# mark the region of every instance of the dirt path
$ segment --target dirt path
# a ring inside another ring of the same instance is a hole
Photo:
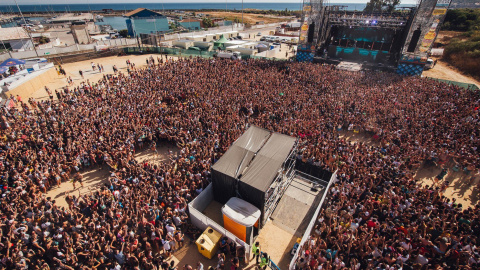
[[[454,67],[443,61],[439,60],[438,61],[434,68],[423,72],[423,76],[428,77],[441,79],[461,82],[465,83],[476,84],[480,88],[480,81],[476,80],[469,76],[465,75],[460,71]]]

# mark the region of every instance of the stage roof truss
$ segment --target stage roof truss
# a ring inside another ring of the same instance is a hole
[[[389,28],[400,29],[406,27],[407,23],[407,20],[403,18],[384,18],[372,17],[346,16],[340,16],[330,15],[329,24],[333,26],[354,26],[358,27],[381,28]]]

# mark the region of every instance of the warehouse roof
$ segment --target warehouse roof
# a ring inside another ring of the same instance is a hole
[[[155,11],[144,8],[138,8],[134,10],[125,14],[126,17],[144,17],[159,16],[163,16],[163,15]]]
[[[12,27],[8,28],[0,28],[0,39],[4,41],[10,40],[27,39],[29,38],[27,31],[24,28],[20,27]]]

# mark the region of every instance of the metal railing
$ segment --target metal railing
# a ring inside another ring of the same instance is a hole
[[[315,224],[321,209],[323,208],[323,205],[330,192],[330,186],[334,183],[336,182],[337,176],[336,178],[337,172],[336,170],[332,175],[330,179],[320,202],[302,238],[298,248],[297,249],[291,261],[289,266],[289,270],[294,270],[296,261],[298,258],[303,246],[307,241],[309,238],[313,228]]]

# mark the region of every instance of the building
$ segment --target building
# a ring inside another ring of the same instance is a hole
[[[195,19],[185,19],[178,22],[181,26],[189,30],[200,30],[202,27],[203,29],[203,24],[201,20]]]
[[[143,8],[139,8],[124,15],[127,17],[126,22],[129,36],[136,36],[140,34],[165,33],[170,30],[168,21],[166,16],[154,11],[147,9]]]
[[[92,40],[88,32],[87,26],[88,25],[84,23],[82,24],[72,24],[70,28],[71,30],[72,35],[74,39],[75,43],[80,44],[87,44],[91,43],[91,39]]]
[[[11,27],[7,28],[0,28],[0,48],[10,50],[17,51],[21,51],[33,49],[33,45],[29,36],[27,32],[24,28],[20,27]]]

